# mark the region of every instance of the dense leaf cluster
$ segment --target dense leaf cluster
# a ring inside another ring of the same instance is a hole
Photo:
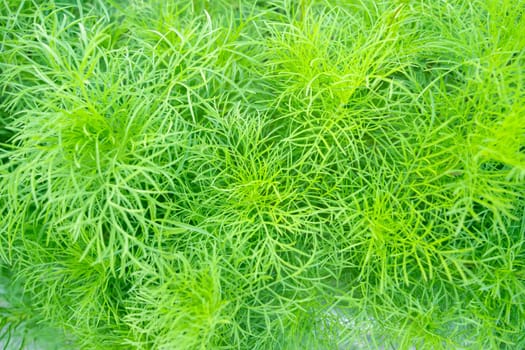
[[[443,1],[359,0],[188,1],[136,0],[46,1],[0,0],[0,284],[0,338],[5,346],[15,346],[45,324],[48,348],[116,349],[336,349],[393,347],[427,349],[517,349],[525,347],[525,6],[524,0]]]

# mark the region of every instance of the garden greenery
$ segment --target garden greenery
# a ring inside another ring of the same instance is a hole
[[[428,349],[521,349],[525,343],[525,0],[421,1],[383,0],[192,0],[89,0],[0,0],[0,345],[9,350],[36,342],[48,349],[359,349],[363,348]]]

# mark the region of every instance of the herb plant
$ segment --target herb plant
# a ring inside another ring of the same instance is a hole
[[[430,1],[373,0],[192,0],[109,0],[71,1],[0,0],[0,346],[7,349],[39,347],[53,349],[476,349],[521,349],[525,344],[525,0]]]

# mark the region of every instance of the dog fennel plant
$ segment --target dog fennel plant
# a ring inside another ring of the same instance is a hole
[[[519,349],[525,347],[525,15],[524,0],[429,1],[363,0],[188,1],[132,0],[50,1],[0,0],[0,344],[2,348],[97,349]]]

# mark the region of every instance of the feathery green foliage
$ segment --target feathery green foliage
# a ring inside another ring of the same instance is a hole
[[[22,349],[39,337],[43,348],[102,349],[341,349],[353,348],[442,349],[525,348],[525,1],[451,1],[351,0],[185,1],[131,0],[52,1],[0,0],[0,286],[0,346]]]

